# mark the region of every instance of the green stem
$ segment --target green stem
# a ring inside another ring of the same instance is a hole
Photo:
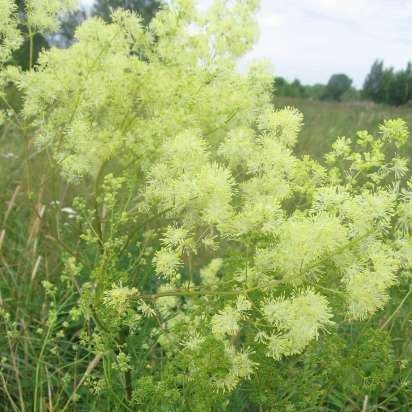
[[[54,324],[50,323],[48,328],[47,333],[42,346],[41,349],[37,363],[36,368],[35,377],[34,396],[34,400],[33,411],[36,412],[38,411],[38,404],[39,400],[38,398],[39,390],[40,367],[44,352],[48,343],[51,332],[54,325]]]
[[[151,294],[144,294],[138,295],[139,299],[150,300],[158,299],[162,297],[179,296],[197,296],[201,295],[206,296],[233,296],[250,293],[255,291],[267,289],[287,282],[283,280],[274,280],[262,285],[255,286],[247,289],[239,289],[223,291],[208,290],[200,289],[196,290],[180,289],[173,290]],[[350,247],[364,239],[374,231],[371,230],[351,240],[344,245],[338,248],[332,253],[319,261],[306,267],[304,271],[309,271],[313,269],[326,259],[341,253]],[[340,292],[328,289],[331,292],[338,293]],[[316,287],[319,285],[313,285]]]
[[[104,172],[106,166],[109,160],[105,160],[102,164],[100,168],[96,177],[95,184],[95,196],[94,200],[95,206],[96,231],[99,238],[99,250],[102,255],[104,251],[103,236],[103,232],[101,216],[100,216],[98,200],[100,193],[100,182]]]
[[[32,31],[30,23],[28,25],[28,30],[29,48],[29,71],[32,70],[33,64],[33,57],[34,41],[33,36],[34,38],[34,34]]]
[[[381,327],[380,329],[384,329],[391,321],[399,311],[402,307],[412,292],[412,286],[399,304],[395,310],[391,315],[384,323]]]
[[[131,401],[133,389],[132,386],[132,377],[131,370],[127,369],[124,373],[126,399],[129,403]],[[129,335],[129,331],[128,328],[125,328],[120,331],[119,337],[119,341],[121,345],[123,345],[127,346],[127,340]]]
[[[152,300],[157,299],[162,297],[179,296],[200,296],[198,295],[207,296],[235,296],[243,294],[247,294],[255,291],[262,290],[285,283],[285,281],[281,280],[275,280],[262,285],[253,287],[246,289],[239,289],[223,291],[216,290],[205,290],[203,289],[193,290],[178,289],[165,292],[161,292],[152,294],[142,294],[138,296],[141,299],[148,300]]]

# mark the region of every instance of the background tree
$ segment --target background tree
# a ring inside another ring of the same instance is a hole
[[[59,33],[53,37],[53,43],[60,47],[68,47],[73,41],[76,28],[85,20],[86,20],[89,14],[94,17],[99,17],[107,22],[111,22],[111,11],[119,8],[137,12],[143,19],[143,24],[148,25],[163,3],[162,1],[158,0],[97,0],[93,5],[90,12],[82,7],[71,13],[66,15],[62,20],[61,29]]]
[[[298,79],[294,79],[292,82],[288,82],[284,77],[276,77],[273,84],[273,92],[275,96],[279,97],[305,98],[312,100],[343,100],[348,101],[359,100],[361,97],[358,90],[353,87],[347,87],[347,84],[351,85],[351,79],[344,75],[344,80],[339,80],[341,75],[336,75],[339,76],[337,80],[331,78],[332,82],[329,86],[319,83],[311,85],[303,85]]]
[[[363,87],[362,93],[364,97],[378,103],[382,103],[387,101],[388,91],[388,87],[392,74],[390,70],[384,69],[383,62],[384,61],[376,60],[373,64],[370,71],[365,80]]]
[[[405,70],[400,70],[396,72],[392,71],[389,79],[387,99],[386,103],[398,106],[407,103],[411,98],[411,90],[412,72],[411,63],[409,62]]]
[[[391,67],[385,69],[383,61],[376,60],[373,64],[370,71],[365,80],[362,92],[362,95],[366,98],[378,103],[382,103],[399,106],[406,103],[412,99],[412,65],[410,61],[404,69],[396,71]]]
[[[149,23],[161,6],[163,2],[158,0],[97,0],[94,4],[92,10],[92,16],[97,16],[108,22],[111,21],[111,10],[121,8],[127,10],[134,11],[141,15],[143,19],[145,25],[149,24]]]
[[[50,39],[51,44],[56,46],[65,48],[70,46],[74,39],[74,34],[76,29],[80,24],[86,20],[88,16],[88,12],[83,6],[70,13],[67,14],[62,18],[61,23],[60,31],[56,34]]]
[[[326,86],[325,91],[321,99],[328,100],[334,100],[338,101],[342,100],[342,95],[350,89],[352,84],[352,80],[345,74],[342,73],[338,74],[333,74],[330,78]]]
[[[34,64],[37,60],[39,54],[41,50],[49,47],[49,44],[44,35],[37,33],[33,34],[32,46],[33,48],[31,53],[30,50],[30,43],[28,37],[28,31],[27,27],[23,24],[19,24],[19,28],[23,34],[24,40],[21,47],[14,51],[12,60],[12,64],[19,66],[24,70],[28,69],[31,63]],[[18,0],[14,3],[17,5],[19,15],[23,16],[23,21],[26,14],[25,4],[22,0]]]
[[[325,92],[326,85],[318,83],[313,85],[309,85],[305,87],[305,92],[306,96],[312,100],[320,100],[323,95]]]
[[[341,101],[357,101],[361,100],[361,94],[359,90],[354,87],[350,87],[341,97]]]
[[[305,97],[305,86],[301,84],[301,83],[298,79],[294,79],[290,84],[284,77],[277,77],[274,82],[274,91],[277,96],[298,97]]]

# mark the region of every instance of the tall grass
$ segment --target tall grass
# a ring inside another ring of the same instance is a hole
[[[354,137],[357,131],[362,130],[367,130],[371,132],[378,132],[378,126],[385,119],[402,117],[407,123],[412,131],[412,106],[402,106],[398,107],[383,105],[378,105],[371,102],[335,102],[313,101],[307,99],[289,98],[276,98],[274,104],[278,107],[289,105],[297,108],[304,114],[304,126],[299,136],[299,140],[296,149],[298,153],[303,154],[309,153],[315,158],[320,160],[325,153],[330,149],[332,142],[339,136]],[[412,155],[412,142],[410,138],[409,143],[410,152]]]

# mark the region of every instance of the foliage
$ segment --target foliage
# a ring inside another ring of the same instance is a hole
[[[283,97],[304,98],[315,100],[353,101],[361,99],[359,93],[355,88],[351,87],[352,81],[344,74],[334,74],[331,77],[327,85],[322,84],[304,85],[297,79],[290,83],[282,77],[275,78],[273,86],[275,96]]]
[[[83,5],[71,13],[66,14],[62,19],[60,31],[52,38],[53,43],[62,47],[68,47],[74,40],[76,28],[87,19],[90,15],[94,17],[99,17],[107,22],[111,22],[111,15],[113,10],[122,9],[135,12],[141,16],[145,25],[148,25],[156,13],[162,6],[162,1],[156,0],[96,0],[93,5],[90,11],[85,9]]]
[[[343,95],[350,90],[352,84],[352,80],[347,75],[343,74],[333,74],[330,78],[326,86],[325,91],[321,98],[325,100],[334,100],[338,101],[342,100]]]
[[[376,60],[373,64],[365,80],[361,90],[351,87],[352,81],[346,74],[336,74],[332,75],[327,84],[304,85],[297,79],[290,83],[286,79],[279,77],[274,80],[274,96],[298,98],[306,98],[314,100],[349,101],[354,101],[369,100],[374,102],[397,106],[404,105],[412,100],[412,63],[408,62],[406,68],[401,70],[396,71],[391,67],[385,69],[383,61]]]
[[[289,83],[285,78],[279,76],[274,79],[273,84],[273,92],[275,97],[284,97],[303,98],[307,98],[313,100],[320,100],[323,95],[324,95],[326,86],[322,84],[308,85],[304,85],[297,79],[296,79]]]
[[[394,71],[394,68],[385,68],[382,61],[376,60],[372,66],[370,71],[365,80],[363,88],[363,92],[364,96],[378,103],[383,103],[395,105],[405,104],[412,99],[412,65],[409,61],[405,70]]]
[[[358,399],[361,403],[365,393],[376,396],[393,376],[393,355],[387,332],[369,330],[365,331],[360,330],[352,338],[357,344],[349,343],[340,335],[328,335],[322,342],[311,346],[305,354],[295,358],[290,362],[282,362],[275,364],[268,362],[260,353],[261,367],[251,380],[244,385],[244,389],[250,391],[250,398],[254,406],[262,406],[265,410],[279,412],[309,410],[315,410],[314,406],[319,405],[321,409],[316,410],[326,410],[325,402],[328,397],[333,398],[332,392],[345,394],[346,398]],[[350,404],[345,399],[334,401],[339,410],[352,410]],[[295,384],[290,385],[291,379]]]
[[[100,17],[106,21],[110,21],[111,19],[112,10],[121,9],[138,12],[137,13],[143,18],[143,22],[146,26],[149,23],[161,6],[162,2],[158,0],[98,0],[94,3],[92,11],[92,15]]]
[[[2,2],[9,4],[0,5],[6,14],[10,12],[10,6],[15,12],[8,15],[14,22],[14,29],[17,30],[16,36],[20,39],[18,44],[6,44],[13,41],[14,36],[10,33],[4,33],[2,47],[7,48],[12,55],[14,64],[19,66],[24,70],[30,70],[36,62],[41,50],[49,47],[49,42],[46,38],[60,29],[60,19],[66,14],[74,10],[77,4],[77,0],[57,1],[45,1],[39,0],[27,1],[17,0],[14,2]],[[10,27],[4,15],[4,28]]]
[[[9,67],[2,70],[2,82],[16,84],[23,96],[23,110],[4,113],[11,118],[9,128],[22,138],[28,153],[25,162],[27,200],[34,212],[28,240],[12,239],[6,246],[23,257],[5,270],[12,279],[16,268],[27,275],[26,296],[36,297],[30,304],[38,311],[34,319],[14,308],[13,288],[6,289],[9,310],[3,310],[4,344],[11,348],[0,375],[4,394],[3,403],[15,410],[42,410],[46,401],[62,412],[81,399],[87,410],[136,410],[183,411],[242,410],[238,404],[276,409],[277,403],[299,407],[318,400],[297,399],[295,405],[280,398],[261,398],[256,389],[285,388],[268,373],[268,367],[287,370],[301,356],[311,386],[327,330],[332,335],[324,350],[329,359],[346,351],[337,332],[371,318],[388,304],[390,287],[402,280],[406,283],[411,265],[411,182],[406,160],[401,154],[409,133],[403,119],[385,120],[376,136],[361,130],[354,139],[338,138],[322,164],[293,153],[303,121],[301,113],[290,107],[274,110],[271,101],[271,71],[264,62],[254,64],[244,76],[236,70],[237,59],[250,49],[258,33],[253,14],[258,6],[257,0],[217,1],[206,12],[199,12],[191,0],[179,0],[159,11],[146,30],[140,17],[129,11],[114,11],[111,24],[95,17],[82,24],[76,32],[77,42],[65,50],[51,49],[41,54],[36,69],[23,73]],[[374,390],[391,378],[392,368],[377,369],[376,364],[393,356],[385,334],[373,330],[346,354],[350,361],[339,384],[353,392],[352,372],[369,389]],[[55,8],[32,24],[40,31],[54,29],[62,3],[54,3]],[[32,267],[25,262],[36,256],[47,255],[43,280],[35,295],[32,290],[42,259]],[[34,387],[22,387],[16,363],[16,350],[25,355],[22,369],[33,377]],[[32,179],[33,157],[39,156],[47,184]],[[27,347],[27,335],[38,336],[40,351]],[[6,23],[17,27],[15,11],[10,6]],[[18,42],[5,42],[6,59]],[[59,246],[50,254],[44,250],[47,241]],[[333,363],[320,381],[340,369]],[[250,398],[242,402],[241,390],[249,387]],[[49,228],[43,238],[39,233],[41,224]],[[51,265],[58,268],[54,277],[48,276]],[[368,364],[352,367],[360,359]],[[44,186],[52,188],[45,196]],[[376,351],[376,340],[383,346]]]
[[[88,18],[88,11],[82,5],[71,12],[66,14],[61,18],[61,22],[59,31],[51,36],[49,40],[52,46],[62,47],[64,48],[68,47],[73,43],[74,39],[74,35],[76,28]]]
[[[296,79],[290,83],[284,78],[279,76],[274,79],[274,93],[276,96],[299,97],[306,97],[306,90],[308,86],[302,85],[298,79]]]

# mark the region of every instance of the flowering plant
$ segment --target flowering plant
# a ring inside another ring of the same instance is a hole
[[[76,195],[72,205],[81,234],[81,249],[66,260],[66,269],[79,291],[78,305],[71,316],[87,320],[81,338],[83,345],[109,359],[123,379],[127,407],[150,408],[148,399],[156,394],[168,405],[188,404],[187,410],[206,410],[224,404],[228,395],[260,369],[254,353],[264,353],[270,363],[300,353],[325,332],[333,333],[338,323],[364,320],[386,305],[389,290],[402,271],[411,267],[412,188],[407,161],[400,153],[408,138],[407,126],[399,119],[385,121],[376,137],[362,130],[355,139],[339,138],[323,164],[293,152],[304,117],[294,108],[273,109],[271,98],[271,70],[264,61],[251,66],[246,76],[237,72],[236,60],[250,49],[258,33],[253,15],[258,6],[258,0],[216,0],[207,12],[199,12],[192,0],[176,0],[161,10],[146,30],[136,14],[116,10],[110,25],[96,18],[87,21],[76,31],[76,42],[66,50],[51,49],[42,53],[35,69],[23,73],[3,65],[2,82],[14,81],[23,94],[23,108],[19,116],[28,126],[39,152],[48,154],[51,170],[60,173]],[[4,64],[21,41],[16,10],[11,0],[0,0],[1,55]],[[54,30],[58,13],[67,3],[38,1],[27,3],[27,23],[38,30]],[[106,374],[93,382],[96,391],[108,384]]]

